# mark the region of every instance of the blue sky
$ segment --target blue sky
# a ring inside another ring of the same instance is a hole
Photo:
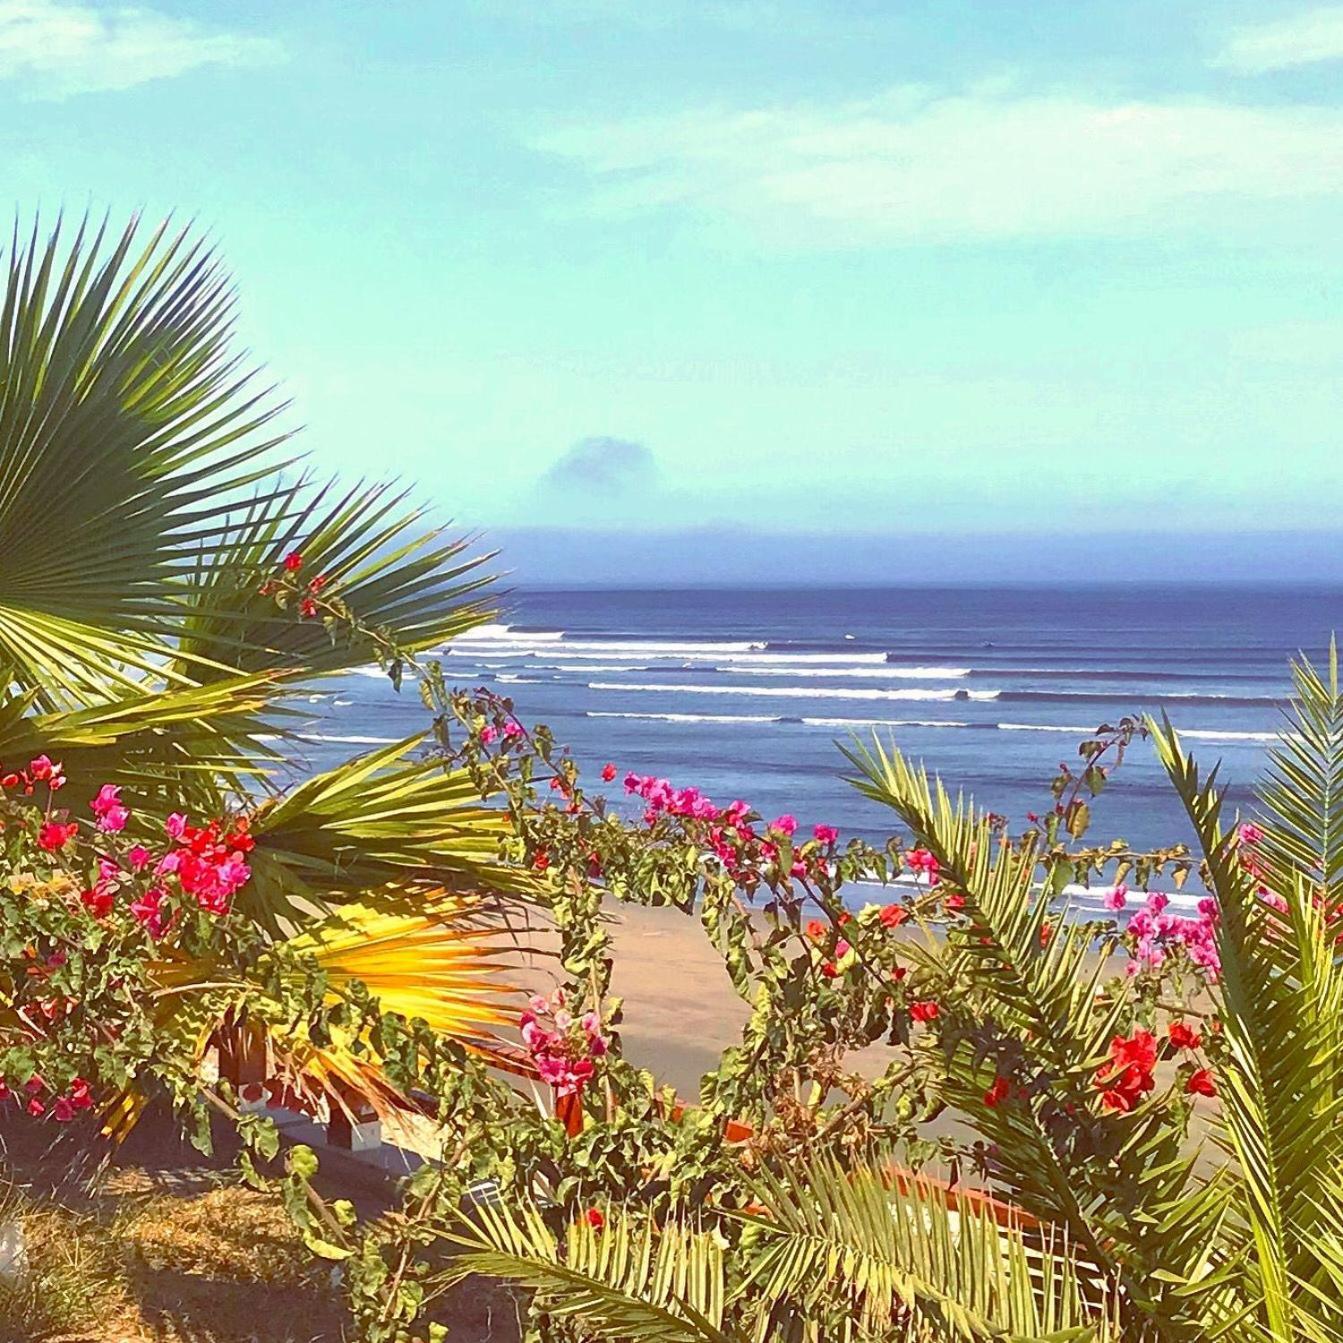
[[[213,231],[241,286],[243,337],[286,387],[316,462],[348,472],[416,478],[444,513],[503,538],[547,572],[658,563],[658,544],[622,540],[653,528],[716,573],[776,564],[780,538],[805,536],[843,570],[844,537],[859,533],[901,544],[852,551],[859,578],[926,551],[929,535],[1017,537],[1024,567],[1056,553],[1054,537],[1088,537],[1066,563],[1118,568],[1121,537],[1143,536],[1134,570],[1188,572],[1187,536],[1206,532],[1337,533],[1343,479],[1343,5],[1066,0],[808,3],[803,0],[467,0],[409,3],[0,0],[0,162],[15,206],[193,214]],[[1269,541],[1205,563],[1295,572],[1304,552]],[[583,557],[566,545],[527,550],[535,525],[570,530]],[[754,533],[749,564],[730,537],[743,527]],[[963,568],[1003,551],[961,551]]]

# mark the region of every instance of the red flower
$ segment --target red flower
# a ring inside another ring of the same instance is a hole
[[[17,787],[22,780],[19,774],[11,771],[4,774],[0,779],[0,787],[7,789]]]
[[[601,774],[602,780],[610,784],[616,777],[617,771],[616,766],[612,763],[608,762],[602,769]]]
[[[258,587],[258,595],[265,597],[272,596],[277,590],[277,583],[273,580],[266,580]]]
[[[1053,934],[1053,925],[1045,921],[1041,926],[1039,934],[1039,938],[1040,946],[1043,948],[1048,946]]]
[[[318,594],[322,592],[327,584],[328,580],[326,576],[319,574],[310,579],[308,585],[309,591],[314,594]]]
[[[1137,1029],[1130,1038],[1114,1037],[1110,1047],[1110,1061],[1098,1071],[1095,1084],[1102,1092],[1102,1106],[1126,1114],[1139,1103],[1143,1094],[1154,1089],[1155,1083],[1152,1073],[1156,1061],[1157,1043],[1150,1031]]]
[[[813,919],[806,924],[806,934],[808,938],[814,942],[820,942],[826,939],[827,933],[827,927],[821,920]]]
[[[35,1096],[28,1103],[26,1108],[28,1113],[34,1117],[40,1117],[45,1113],[46,1109],[45,1104]]]
[[[1201,1036],[1193,1028],[1183,1021],[1177,1021],[1170,1024],[1168,1031],[1168,1037],[1171,1044],[1174,1048],[1192,1050],[1199,1048],[1201,1041]]]
[[[534,856],[533,865],[534,869],[539,872],[545,872],[550,865],[550,858],[548,852],[544,849],[539,849]]]
[[[925,1023],[935,1020],[939,1015],[939,1006],[935,1001],[929,1000],[914,1001],[910,1006],[910,1016],[915,1022]]]
[[[594,1207],[587,1209],[584,1215],[587,1224],[595,1230],[599,1231],[603,1229],[605,1224],[605,1218],[603,1213],[598,1209]]]
[[[90,889],[83,891],[80,898],[84,906],[95,919],[100,919],[106,916],[112,909],[114,902],[114,895],[112,891],[98,885]]]
[[[303,557],[301,553],[297,551],[293,551],[285,556],[283,562],[283,566],[285,570],[292,573],[297,571],[302,567],[303,561]]]
[[[984,1095],[984,1104],[990,1108],[995,1108],[1008,1097],[1010,1090],[1010,1080],[1001,1076],[995,1076],[993,1083]]]
[[[947,896],[944,903],[946,910],[953,913],[961,910],[966,905],[966,898],[962,893],[954,892]]]
[[[882,924],[889,929],[895,929],[909,918],[909,911],[906,906],[896,903],[885,905],[881,910],[879,916]]]
[[[304,618],[312,618],[318,615],[319,607],[314,599],[310,597],[304,597],[299,604],[300,615]]]
[[[1217,1090],[1209,1068],[1200,1068],[1191,1074],[1186,1083],[1185,1089],[1188,1094],[1210,1097],[1216,1096]]]
[[[820,969],[822,975],[830,980],[838,976],[838,969],[835,961],[827,960],[821,964]]]
[[[78,825],[73,822],[63,824],[56,822],[46,821],[40,826],[37,838],[39,847],[48,852],[54,852],[62,848],[78,834]]]

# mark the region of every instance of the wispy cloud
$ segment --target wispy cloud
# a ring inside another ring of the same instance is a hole
[[[534,147],[577,164],[588,180],[583,208],[614,217],[678,209],[746,229],[752,237],[788,246],[841,246],[1021,238],[1133,236],[1193,227],[1225,227],[1245,206],[1343,196],[1343,109],[1293,106],[1242,106],[1195,100],[1109,102],[1078,93],[1032,94],[999,84],[950,93],[907,85],[871,99],[835,103],[697,111],[638,120],[624,119],[553,126],[533,140]]]
[[[1256,74],[1323,62],[1343,59],[1343,5],[1332,5],[1312,9],[1288,18],[1241,27],[1233,31],[1225,44],[1212,60],[1214,66],[1246,74]]]
[[[207,30],[198,24],[143,7],[66,3],[61,0],[0,0],[0,79],[18,81],[30,96],[58,98],[80,93],[121,90],[155,80],[174,77],[204,65],[241,66],[269,63],[282,58],[282,49],[274,39]]]

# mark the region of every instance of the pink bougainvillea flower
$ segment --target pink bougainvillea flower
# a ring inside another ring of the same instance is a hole
[[[157,941],[163,936],[167,928],[167,916],[164,906],[164,893],[160,888],[151,887],[137,898],[130,906],[130,911],[133,916],[149,933],[152,938]]]
[[[1102,903],[1106,909],[1115,912],[1124,909],[1127,903],[1128,889],[1122,883],[1114,887],[1103,899]]]
[[[509,720],[502,728],[503,737],[507,740],[511,740],[520,738],[524,736],[524,730],[521,725],[515,720]]]
[[[126,854],[127,863],[133,871],[140,872],[150,863],[152,855],[149,850],[142,845],[136,844],[129,849]]]
[[[840,833],[836,827],[824,824],[817,824],[813,829],[813,836],[819,842],[825,845],[831,845],[837,842]]]
[[[119,832],[124,829],[129,817],[129,810],[119,801],[120,788],[106,783],[91,802],[90,807],[97,819],[98,828],[105,832]]]
[[[924,848],[916,848],[905,854],[905,863],[915,874],[924,876],[930,883],[937,881],[940,871],[940,865],[936,857],[928,850]]]
[[[185,816],[179,813],[172,813],[166,818],[164,827],[167,834],[174,839],[180,839],[185,833],[187,826],[187,821]]]
[[[1253,823],[1247,823],[1240,826],[1239,836],[1242,843],[1253,846],[1261,843],[1264,837],[1264,831],[1257,825]]]
[[[790,837],[797,831],[797,821],[792,815],[786,814],[775,819],[768,828]]]
[[[490,745],[498,738],[499,732],[497,728],[490,724],[486,724],[480,731],[480,739],[483,745]]]

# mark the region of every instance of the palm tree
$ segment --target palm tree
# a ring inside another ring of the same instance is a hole
[[[23,761],[39,751],[63,755],[73,788],[122,783],[146,816],[183,808],[208,817],[237,806],[255,807],[253,879],[236,908],[277,945],[290,940],[331,968],[370,963],[361,936],[377,947],[376,977],[389,1010],[401,1004],[481,1045],[500,1010],[499,960],[487,935],[493,904],[525,898],[529,888],[498,856],[507,820],[483,806],[466,776],[423,758],[418,737],[363,755],[281,794],[274,776],[287,742],[305,723],[300,684],[379,659],[398,680],[404,661],[488,619],[493,603],[482,557],[432,527],[393,485],[319,483],[299,473],[278,419],[285,406],[232,347],[234,294],[217,257],[187,228],[128,226],[118,234],[87,221],[12,236],[0,326],[0,758]],[[303,551],[305,573],[324,575],[328,620],[303,620],[258,589],[293,551]],[[309,1078],[338,1075],[352,1085],[369,1070],[336,1047],[322,1059],[302,1049]],[[189,1018],[191,974],[206,968],[174,966],[163,1028]],[[296,1042],[272,1040],[268,1047],[293,1056]]]

